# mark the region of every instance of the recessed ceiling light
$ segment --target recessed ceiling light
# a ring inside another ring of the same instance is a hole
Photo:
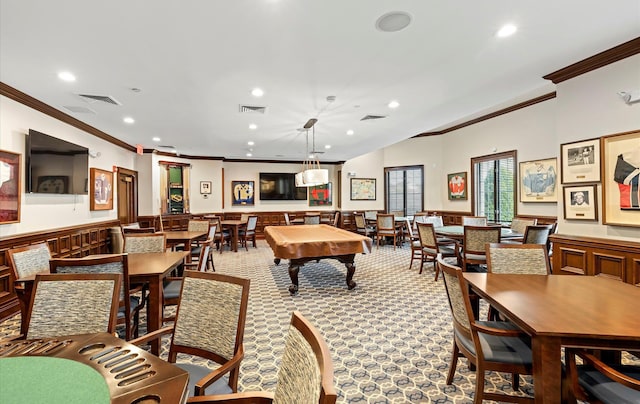
[[[252,157],[252,153],[246,153],[246,157]]]
[[[376,28],[381,31],[386,32],[396,32],[401,30],[405,28],[409,25],[411,21],[411,17],[408,13],[401,11],[393,11],[385,14],[378,18],[375,24]]]
[[[330,149],[331,147],[331,145],[325,145],[325,149]]]
[[[257,129],[257,125],[252,123],[252,124],[249,125],[249,129],[253,130]]]
[[[354,131],[352,130],[347,130],[346,134],[350,136],[354,134]]]
[[[388,107],[392,109],[394,109],[398,107],[400,106],[398,105],[400,105],[398,101],[394,100],[390,102],[389,101]]]
[[[254,141],[249,141],[246,143],[250,146],[253,146],[255,144]]]
[[[58,78],[64,81],[71,82],[72,82],[76,81],[76,77],[72,73],[65,71],[58,73]]]
[[[516,32],[517,31],[517,27],[515,25],[511,24],[505,24],[496,34],[496,36],[502,38],[510,36]]]
[[[251,92],[252,95],[256,97],[262,97],[264,95],[264,91],[262,89],[258,88],[254,88]]]
[[[155,142],[159,142],[162,140],[158,137],[154,137],[151,139]]]
[[[132,124],[136,122],[135,121],[132,117],[125,117],[124,116],[123,121],[128,124]]]

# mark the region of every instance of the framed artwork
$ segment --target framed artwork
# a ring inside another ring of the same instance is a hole
[[[332,183],[330,182],[323,185],[314,186],[309,188],[309,206],[326,206],[332,204]]]
[[[448,190],[448,200],[467,200],[467,172],[458,172],[460,173],[447,174]]]
[[[91,186],[90,193],[90,211],[103,210],[113,210],[113,172],[96,168],[90,168],[90,182]]]
[[[200,193],[203,194],[211,194],[212,192],[212,182],[210,181],[200,181]]]
[[[596,138],[570,143],[561,144],[560,157],[561,155],[562,184],[593,182],[599,182],[601,173],[600,154],[600,139]]]
[[[37,179],[37,193],[64,194],[68,193],[69,176],[39,176]]]
[[[603,224],[622,226],[640,227],[640,131],[635,131],[601,137],[601,157],[602,167],[601,172],[603,196]]]
[[[598,221],[598,214],[597,207],[598,203],[596,191],[598,187],[594,184],[589,185],[565,186],[564,189],[564,218],[568,220],[583,220]]]
[[[351,178],[350,187],[350,200],[376,200],[376,178]]]
[[[549,158],[540,160],[521,162],[519,166],[520,202],[557,202],[557,158]]]
[[[255,189],[254,185],[254,181],[232,181],[232,205],[254,205],[255,195],[254,193]]]
[[[21,185],[20,170],[20,165],[21,155],[16,153],[0,150],[0,224],[16,223],[20,222]]]

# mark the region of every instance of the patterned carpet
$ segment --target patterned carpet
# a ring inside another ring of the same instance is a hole
[[[465,360],[460,360],[453,385],[445,385],[452,343],[452,329],[451,316],[442,279],[435,283],[430,263],[423,274],[418,274],[419,262],[409,271],[410,250],[407,246],[394,250],[392,246],[382,246],[369,254],[356,256],[355,290],[347,290],[345,282],[346,268],[334,259],[308,263],[299,271],[300,292],[292,297],[288,291],[290,281],[285,260],[277,267],[273,262],[273,255],[266,242],[258,240],[258,248],[241,249],[238,253],[226,251],[214,256],[216,272],[251,278],[250,297],[244,341],[245,354],[240,373],[240,391],[273,390],[292,310],[298,310],[320,330],[330,348],[335,370],[335,381],[339,403],[468,403],[472,401],[476,375],[469,371]],[[512,392],[508,374],[487,373],[486,389]],[[19,316],[0,324],[0,336],[18,333]],[[531,377],[521,377],[521,389],[528,394],[533,394]],[[162,356],[166,354],[168,344],[165,340]]]

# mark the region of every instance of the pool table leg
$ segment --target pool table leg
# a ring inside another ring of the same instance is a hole
[[[300,265],[295,263],[290,262],[289,267],[289,273],[292,284],[289,287],[289,291],[292,295],[297,293],[298,291],[298,275],[300,267]]]
[[[346,262],[345,265],[347,269],[347,273],[346,282],[349,290],[354,289],[356,285],[356,282],[351,279],[353,278],[355,271],[355,264],[352,262],[350,263]]]

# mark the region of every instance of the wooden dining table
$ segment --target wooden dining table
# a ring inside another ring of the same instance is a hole
[[[204,240],[208,234],[207,232],[197,231],[163,231],[166,237],[167,247],[173,247],[180,244],[184,244],[184,250],[189,253],[186,257],[186,262],[189,263],[191,262],[191,245],[194,241],[199,240]]]
[[[445,237],[457,240],[462,242],[464,235],[464,226],[460,225],[449,225],[447,226],[434,227],[436,235]],[[501,239],[514,239],[521,238],[524,236],[522,233],[518,233],[508,228],[501,227]]]
[[[0,402],[105,402],[113,404],[148,403],[161,403],[174,404],[185,403],[188,397],[188,373],[172,363],[167,362],[136,346],[105,332],[105,333],[75,335],[29,340],[17,340],[0,343]]]
[[[225,230],[225,228],[230,230],[230,234],[231,238],[230,242],[232,251],[237,252],[238,250],[239,231],[241,227],[246,226],[247,221],[231,219],[221,220],[221,225]],[[219,247],[222,248],[222,245]]]
[[[129,254],[128,258],[129,272],[129,278],[131,283],[146,283],[148,286],[148,303],[147,332],[154,331],[162,327],[163,295],[163,280],[169,275],[191,255],[188,251],[169,251],[171,252],[153,253],[143,253]],[[150,342],[152,353],[158,355],[160,350],[160,341],[156,339]]]
[[[619,349],[640,350],[640,316],[634,314],[640,301],[640,288],[616,280],[593,276],[563,275],[533,275],[513,274],[467,273],[463,275],[473,292],[483,298],[531,337],[533,356],[533,374],[535,403],[559,403],[562,399],[562,372],[561,347],[580,347],[598,349]]]

